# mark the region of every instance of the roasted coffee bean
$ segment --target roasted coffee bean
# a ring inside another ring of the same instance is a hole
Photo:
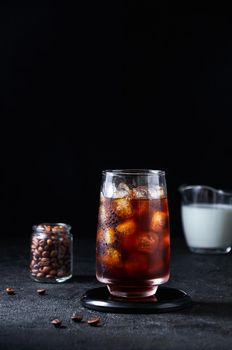
[[[52,258],[55,258],[57,255],[57,251],[56,250],[52,250],[50,254],[51,259]]]
[[[9,287],[5,289],[6,293],[9,295],[14,295],[15,294],[15,290],[13,288],[9,288]]]
[[[98,317],[94,319],[87,320],[87,322],[90,326],[94,326],[98,325],[101,319],[99,318],[101,317]]]
[[[34,253],[34,257],[36,258],[40,257],[40,252],[37,250],[35,250]]]
[[[41,258],[40,262],[41,260],[41,263],[50,263],[50,259],[48,258]]]
[[[51,270],[49,274],[52,276],[56,276],[57,274],[57,270],[53,269],[55,270]]]
[[[61,326],[62,322],[62,320],[56,319],[52,320],[51,322],[54,326],[58,328],[59,327]]]
[[[48,266],[44,266],[46,267],[43,267],[42,271],[44,274],[48,274],[50,272],[51,268]]]
[[[55,269],[56,269],[60,266],[56,263],[51,263],[51,266]]]
[[[51,226],[49,225],[44,225],[44,230],[45,228],[46,233],[50,233],[51,231]]]
[[[43,267],[51,265],[50,264],[49,260],[48,262],[40,262],[40,267]]]
[[[59,256],[61,254],[65,254],[66,250],[66,247],[65,247],[61,245],[59,248]]]
[[[50,279],[54,277],[55,276],[51,276],[50,274],[48,274],[44,277],[46,277],[46,279]]]
[[[72,313],[74,314],[71,316],[71,319],[75,322],[81,322],[83,318],[83,315],[81,314]]]
[[[39,288],[41,289],[37,289],[37,293],[40,295],[44,295],[46,291],[45,289]]]
[[[43,247],[41,246],[40,245],[37,249],[39,253],[43,252]]]
[[[44,258],[48,258],[50,255],[51,254],[47,251],[43,251],[42,254],[43,259]]]
[[[37,273],[36,277],[40,278],[44,277],[44,273],[40,272],[38,273]]]
[[[51,246],[53,243],[54,242],[50,239],[49,238],[46,242],[48,246]]]

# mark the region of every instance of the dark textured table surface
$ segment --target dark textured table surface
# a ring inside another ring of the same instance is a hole
[[[0,270],[1,275],[0,284],[0,348],[5,350],[10,349],[82,349],[128,349],[232,349],[232,254],[221,256],[197,255],[189,252],[183,239],[173,239],[171,255],[171,278],[167,285],[180,288],[190,294],[194,302],[191,308],[170,313],[160,314],[107,314],[84,309],[80,303],[80,298],[86,290],[94,287],[101,286],[95,279],[95,240],[79,238],[75,240],[74,253],[75,276],[68,282],[60,284],[40,284],[31,280],[28,275],[28,242],[11,240],[5,244],[1,243]],[[86,323],[73,323],[70,318],[74,311],[83,313],[85,319],[100,315],[102,320],[101,325],[93,328]],[[55,318],[63,319],[63,327],[57,330],[49,321]],[[16,290],[16,295],[7,295],[4,291],[6,287],[12,287]],[[36,289],[40,287],[46,288],[47,293],[43,296],[38,295]]]

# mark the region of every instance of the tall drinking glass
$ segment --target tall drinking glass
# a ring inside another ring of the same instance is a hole
[[[96,240],[96,276],[99,281],[107,285],[109,292],[113,295],[118,297],[135,298],[141,298],[150,296],[155,294],[158,286],[168,281],[169,277],[170,246],[169,217],[165,172],[160,170],[122,169],[124,170],[106,170],[102,172],[102,181],[99,210],[97,235]]]

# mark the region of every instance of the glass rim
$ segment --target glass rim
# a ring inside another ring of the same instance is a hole
[[[139,176],[143,175],[144,176],[161,175],[165,175],[165,171],[161,170],[145,169],[109,169],[107,170],[102,170],[102,174],[104,175],[108,174],[109,175],[135,175]]]

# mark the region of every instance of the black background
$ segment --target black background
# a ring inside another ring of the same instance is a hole
[[[63,2],[33,2],[23,3],[6,1],[0,4],[0,40],[1,52],[0,61],[1,165],[1,235],[19,235],[26,238],[30,235],[32,224],[43,222],[66,222],[71,224],[74,235],[95,236],[100,182],[102,169],[115,168],[148,168],[165,170],[169,197],[172,235],[181,235],[179,184],[205,184],[232,191],[231,97],[232,65],[232,19],[227,9],[211,3],[210,7],[196,2],[181,3],[145,1],[81,2],[75,8]]]

